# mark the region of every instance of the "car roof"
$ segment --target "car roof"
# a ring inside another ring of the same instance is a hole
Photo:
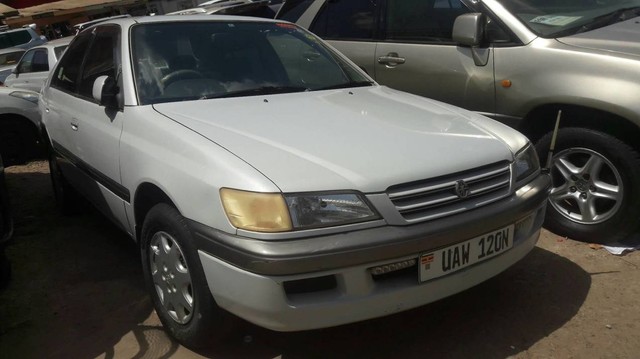
[[[162,15],[158,16],[147,16],[126,18],[109,20],[95,25],[94,26],[109,24],[116,24],[125,27],[129,27],[136,24],[159,23],[193,22],[204,22],[202,21],[210,22],[221,21],[225,22],[230,21],[241,21],[264,22],[283,22],[282,20],[278,20],[255,17],[226,15]]]
[[[3,54],[17,52],[25,52],[26,50],[26,49],[15,47],[12,47],[8,48],[0,49],[0,54]]]
[[[51,40],[44,44],[33,47],[28,50],[35,49],[49,49],[54,48],[60,46],[67,45],[73,40],[74,36],[70,36],[62,38]]]

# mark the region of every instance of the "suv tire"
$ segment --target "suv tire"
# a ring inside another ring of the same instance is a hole
[[[545,227],[558,234],[581,240],[593,242],[610,242],[624,240],[638,228],[638,219],[640,215],[640,206],[636,206],[640,199],[640,156],[637,151],[625,143],[607,134],[593,130],[581,128],[563,128],[558,132],[551,170],[553,182],[545,223]],[[546,164],[552,136],[551,132],[541,138],[536,147],[542,165]]]

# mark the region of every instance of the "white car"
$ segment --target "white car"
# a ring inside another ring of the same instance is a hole
[[[4,87],[0,87],[0,155],[3,159],[6,166],[23,163],[28,160],[42,156],[44,152],[43,143],[40,136],[41,132],[41,118],[38,108],[38,94],[34,92]]]
[[[549,176],[541,173],[534,149],[523,135],[488,118],[449,105],[379,86],[356,66],[317,37],[290,22],[227,16],[157,16],[106,21],[77,35],[47,81],[39,103],[52,150],[50,164],[56,197],[63,209],[72,209],[76,192],[84,196],[140,245],[144,273],[156,311],[169,333],[184,344],[193,347],[206,345],[229,329],[235,315],[271,330],[292,331],[328,327],[382,316],[420,306],[467,289],[503,271],[529,253],[538,240],[550,184]]]
[[[39,92],[48,77],[50,69],[55,64],[71,41],[73,37],[67,37],[48,42],[45,44],[29,49],[22,57],[12,72],[5,80],[5,85],[9,87],[22,89]]]

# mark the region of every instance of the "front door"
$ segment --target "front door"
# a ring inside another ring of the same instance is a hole
[[[57,69],[52,80],[52,88],[49,93],[49,107],[55,107],[60,124],[67,133],[68,148],[60,148],[82,174],[81,183],[75,183],[76,187],[102,212],[128,231],[129,227],[124,210],[125,202],[130,202],[129,193],[121,184],[119,152],[120,136],[122,132],[124,115],[122,111],[107,109],[96,101],[92,96],[93,84],[97,78],[104,75],[117,79],[120,60],[120,27],[107,25],[94,28],[91,41],[79,74],[75,74],[76,82],[71,91],[65,89],[64,62]],[[66,54],[61,61],[67,60]]]

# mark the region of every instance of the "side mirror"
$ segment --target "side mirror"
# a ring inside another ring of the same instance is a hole
[[[17,66],[15,67],[11,70],[11,72],[12,74],[17,75],[19,74],[19,70]]]
[[[118,97],[119,89],[114,79],[111,77],[104,75],[98,77],[94,82],[92,92],[93,97],[100,105],[110,109],[119,108],[119,104]]]
[[[469,14],[464,14],[457,17],[454,23],[452,34],[453,40],[459,44],[465,46],[473,47],[480,46],[483,40],[484,30],[483,32],[484,19],[484,15],[480,13],[467,13]]]

